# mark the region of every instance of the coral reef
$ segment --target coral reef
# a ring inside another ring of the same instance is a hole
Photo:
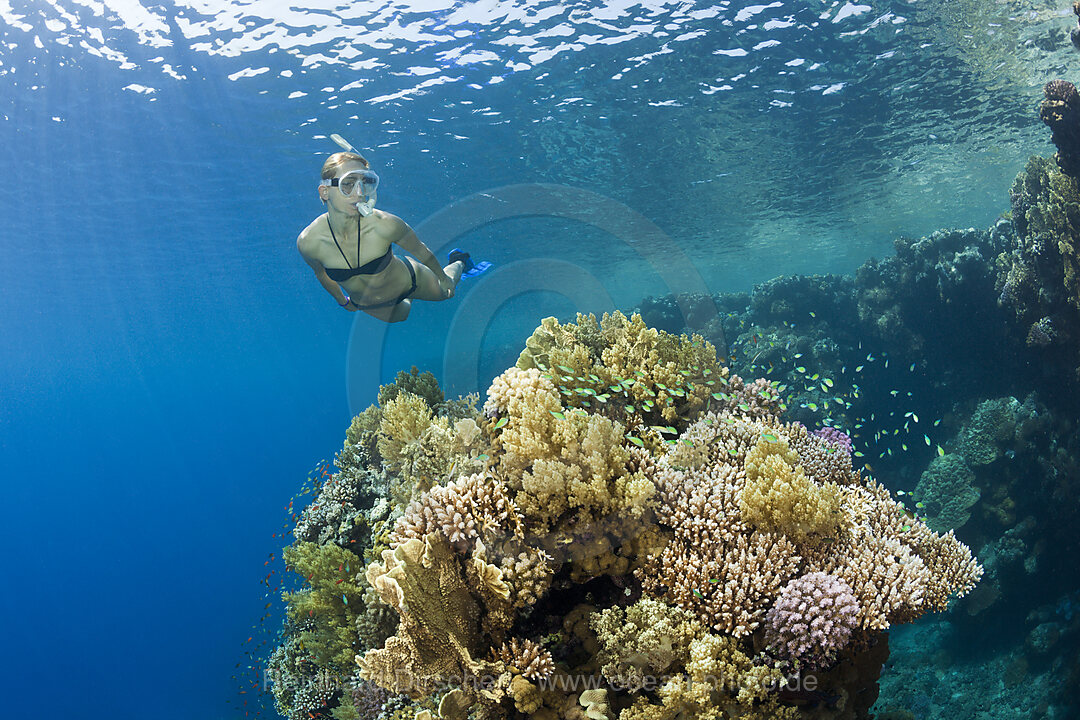
[[[1011,188],[1012,218],[1016,233],[1015,246],[1003,250],[997,258],[999,303],[1015,312],[1015,321],[1023,327],[1026,342],[1050,374],[1065,362],[1070,364],[1076,379],[1080,379],[1080,188],[1077,180],[1045,158],[1032,157]]]
[[[347,509],[308,517],[285,559],[306,581],[287,597],[290,621],[274,662],[282,672],[299,672],[305,664],[353,678],[349,688],[305,694],[281,688],[278,707],[287,716],[389,717],[391,705],[418,717],[567,718],[866,718],[886,652],[885,629],[946,607],[949,597],[969,593],[983,571],[953,534],[939,535],[902,508],[882,486],[853,467],[852,450],[838,430],[815,432],[779,416],[785,405],[776,381],[745,381],[717,360],[713,347],[699,337],[674,336],[647,327],[640,317],[617,314],[565,324],[546,319],[529,340],[518,364],[495,378],[482,411],[465,420],[448,417],[440,394],[398,389],[349,428],[349,467],[322,486],[316,504],[331,502]],[[784,670],[821,672],[822,688],[811,693],[788,685]]]
[[[1065,174],[1075,177],[1080,171],[1080,94],[1072,83],[1064,80],[1054,80],[1047,83],[1044,88],[1044,99],[1040,107],[1040,119],[1051,128],[1053,144],[1059,149],[1054,159]]]
[[[1010,717],[1028,706],[1049,717],[1073,717],[1078,702],[1053,683],[1055,677],[1080,677],[1080,660],[1055,640],[1061,620],[1031,608],[1076,593],[1071,561],[1079,550],[1080,436],[1074,411],[1080,402],[1080,185],[1054,159],[1032,158],[1011,188],[1012,210],[986,230],[949,230],[896,241],[894,256],[865,263],[854,280],[833,276],[781,277],[746,292],[713,296],[718,315],[694,320],[700,328],[719,323],[727,342],[728,377],[765,377],[781,399],[751,416],[710,406],[658,438],[645,431],[646,473],[656,488],[652,507],[662,540],[636,574],[643,596],[685,613],[706,632],[737,641],[742,652],[761,651],[771,609],[786,585],[812,572],[827,573],[848,586],[859,607],[853,638],[826,675],[844,669],[849,655],[880,651],[880,630],[947,606],[950,589],[972,566],[955,552],[955,535],[976,550],[985,577],[944,616],[925,625],[950,636],[925,642],[937,649],[890,686],[886,706],[900,718],[910,709],[918,717],[964,714],[961,704],[972,700],[950,678],[995,699],[977,705],[986,717]],[[669,688],[666,705],[659,694],[632,703],[643,716],[674,717],[678,706],[703,717],[709,710]],[[643,300],[641,311],[672,333],[689,330],[672,297]],[[959,671],[951,662],[962,650],[954,638],[970,636],[989,622],[1004,629]],[[798,514],[827,507],[829,492],[838,494],[842,514],[834,532]],[[636,665],[611,651],[602,662],[616,678],[650,673],[648,659]],[[1063,112],[1075,99],[1064,84],[1048,92]],[[764,461],[751,454],[767,434],[778,447]],[[744,566],[754,581],[741,585],[728,560]],[[894,490],[897,501],[868,475],[868,465]],[[675,652],[662,660],[684,670],[689,660]],[[1006,679],[1005,691],[987,685],[979,675]],[[668,567],[688,568],[683,577],[661,578]],[[723,446],[729,468],[718,465],[714,445]],[[780,498],[789,493],[805,505],[785,505]],[[767,478],[748,469],[767,461]],[[641,643],[643,657],[654,656],[654,644]],[[862,564],[863,554],[881,559],[875,567]],[[748,485],[753,506],[741,506]],[[928,682],[926,692],[904,690]],[[1009,633],[1027,623],[1027,634]],[[702,422],[712,410],[714,426]],[[616,709],[622,694],[610,696]]]

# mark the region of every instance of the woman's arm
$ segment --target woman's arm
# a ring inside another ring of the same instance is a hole
[[[329,278],[325,271],[325,267],[316,259],[308,255],[303,248],[303,236],[301,235],[297,241],[298,250],[305,261],[313,270],[322,287],[332,296],[339,305],[350,311],[354,311],[358,309],[344,293],[338,284]]]
[[[431,251],[418,237],[409,225],[399,217],[387,213],[389,221],[388,225],[389,231],[388,239],[399,246],[431,270],[440,281],[445,278],[449,281],[442,265]]]

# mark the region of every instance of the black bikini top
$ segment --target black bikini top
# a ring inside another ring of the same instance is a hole
[[[336,282],[343,282],[358,275],[373,275],[385,270],[393,258],[392,247],[388,247],[386,253],[382,256],[362,265],[359,265],[359,238],[358,236],[357,259],[358,267],[353,268],[339,245],[328,217],[328,226],[335,244],[349,268],[325,268],[325,272],[330,279]]]

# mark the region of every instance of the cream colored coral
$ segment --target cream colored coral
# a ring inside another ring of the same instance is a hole
[[[692,640],[689,646],[690,659],[687,665],[687,671],[695,683],[735,695],[737,702],[746,706],[769,698],[771,692],[783,677],[782,672],[755,664],[750,656],[744,653],[737,642],[731,638],[710,634],[706,634]]]
[[[637,573],[647,591],[691,612],[708,628],[742,637],[754,631],[781,587],[797,572],[801,559],[794,544],[782,535],[761,531],[753,532],[739,517],[738,500],[745,483],[742,471],[732,464],[715,464],[691,474],[661,466],[656,478],[660,502],[657,514],[660,521],[674,530],[676,536]]]
[[[939,611],[947,609],[949,597],[954,594],[960,597],[967,595],[982,578],[983,569],[972,555],[970,548],[956,538],[952,530],[943,535],[937,534],[923,523],[919,522],[912,526],[906,540],[927,566],[930,576],[926,591],[927,607]]]
[[[441,532],[459,553],[467,552],[478,537],[485,536],[490,540],[493,536],[521,534],[521,518],[514,503],[509,498],[502,482],[487,476],[479,474],[467,476],[444,485],[437,485],[412,502],[397,522],[389,540],[392,548],[411,538],[421,539],[431,532]]]
[[[822,560],[812,556],[808,563],[812,571],[828,572],[846,582],[859,604],[858,621],[861,627],[872,630],[885,630],[894,622],[910,620],[922,614],[929,574],[922,560],[903,544],[892,538],[877,536],[859,527],[838,540]]]
[[[967,593],[981,577],[982,569],[971,555],[970,550],[951,534],[937,535],[920,521],[907,515],[903,508],[892,499],[885,488],[871,480],[865,486],[842,488],[842,502],[848,521],[835,542],[815,548],[807,553],[808,570],[827,572],[838,576],[849,585],[860,604],[859,623],[866,629],[884,629],[897,622],[908,622],[928,611],[946,609],[949,596]]]
[[[682,470],[696,470],[710,464],[720,464],[741,467],[751,451],[759,442],[765,434],[772,434],[783,438],[784,429],[765,421],[749,419],[732,413],[726,409],[718,413],[712,412],[704,413],[681,434],[677,444],[666,446],[665,465]],[[796,455],[786,456],[793,464],[797,459]]]
[[[545,594],[551,583],[554,573],[554,558],[543,549],[514,544],[515,546],[507,548],[510,552],[496,552],[504,578],[511,590],[511,599],[516,609],[532,606]]]
[[[515,672],[529,680],[548,679],[554,671],[554,665],[552,657],[549,651],[531,640],[526,639],[512,638],[508,643],[504,642],[496,653],[496,659],[503,661],[511,672]]]
[[[787,427],[787,438],[791,447],[798,454],[798,463],[808,476],[820,484],[829,482],[841,485],[858,484],[861,479],[858,472],[853,469],[851,454],[809,432],[804,426],[796,424]]]

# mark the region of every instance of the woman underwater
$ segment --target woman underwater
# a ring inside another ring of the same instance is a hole
[[[314,271],[324,289],[345,309],[351,312],[361,310],[385,322],[401,322],[409,316],[412,300],[440,301],[452,297],[463,274],[478,274],[489,267],[488,263],[473,264],[467,254],[456,249],[450,253],[449,264],[443,268],[430,250],[400,217],[374,208],[378,179],[366,159],[339,136],[333,134],[332,139],[349,150],[332,154],[323,165],[318,193],[327,210],[304,229],[297,238],[297,249]],[[396,257],[392,251],[392,244],[397,244],[413,257]]]

